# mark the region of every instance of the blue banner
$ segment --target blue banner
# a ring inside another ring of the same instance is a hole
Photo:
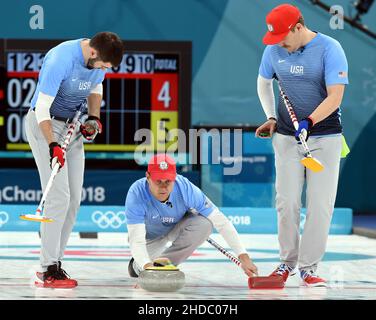
[[[201,164],[201,175],[202,189],[207,196],[215,203],[219,206],[226,207],[273,207],[275,200],[275,175],[274,154],[271,140],[259,139],[254,137],[254,132],[242,131],[226,132],[218,131],[221,138],[214,139],[210,138],[210,131],[202,137],[201,153],[204,159],[208,159],[208,164]]]
[[[145,170],[85,170],[84,181],[84,185],[82,191],[82,205],[123,205],[129,188],[137,180],[145,176],[146,166]],[[36,169],[16,169],[12,170],[6,169],[0,169],[0,204],[38,204],[42,196],[39,176]],[[184,172],[184,176],[198,186],[200,185],[200,176],[198,171]]]
[[[83,205],[80,209],[75,226],[73,231],[78,232],[127,232],[125,212],[123,206],[87,206]],[[275,208],[257,208],[223,207],[222,211],[234,225],[240,234],[277,234],[277,214]],[[26,221],[19,219],[19,215],[24,214],[34,214],[36,209],[36,205],[0,205],[0,231],[38,231],[41,223]],[[330,234],[352,234],[352,210],[347,208],[336,208],[334,211],[330,229]],[[301,215],[301,220],[300,229],[303,230],[305,219],[305,210],[303,209]]]

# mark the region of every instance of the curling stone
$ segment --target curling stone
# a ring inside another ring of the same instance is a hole
[[[141,288],[148,291],[161,292],[171,292],[176,291],[182,288],[185,284],[185,274],[174,266],[171,267],[167,266],[162,267],[151,267],[144,270],[140,272],[138,279],[138,283]]]

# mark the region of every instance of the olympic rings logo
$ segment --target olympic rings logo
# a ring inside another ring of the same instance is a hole
[[[9,221],[9,216],[7,212],[3,211],[1,211],[0,214],[0,228],[4,225]]]
[[[106,229],[110,227],[116,229],[120,228],[122,225],[126,223],[126,216],[124,211],[115,212],[111,211],[102,212],[97,210],[97,211],[93,212],[92,216],[91,217],[93,222],[102,229]]]

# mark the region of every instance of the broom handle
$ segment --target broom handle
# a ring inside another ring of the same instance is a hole
[[[207,241],[222,253],[226,256],[232,261],[240,267],[241,265],[241,264],[240,260],[225,249],[213,240],[214,239],[208,238]]]
[[[41,200],[36,211],[37,216],[42,214],[42,213],[47,196],[52,186],[54,180],[57,174],[60,167],[60,163],[56,162],[53,168],[49,179]],[[65,156],[66,150],[70,142],[70,140],[73,134],[77,124],[80,116],[83,111],[84,107],[81,107],[76,113],[69,127],[67,134],[66,134],[62,148],[64,156]]]
[[[296,115],[289,100],[287,96],[283,90],[278,81],[278,85],[280,92],[281,96],[289,114],[291,120],[296,131],[298,129],[299,125]]]
[[[299,127],[299,124],[295,113],[289,100],[287,96],[283,90],[279,82],[277,80],[278,84],[279,90],[283,101],[286,107],[293,124],[293,125],[296,131]],[[302,145],[308,157],[312,157],[310,150],[302,134],[299,134],[299,138]]]

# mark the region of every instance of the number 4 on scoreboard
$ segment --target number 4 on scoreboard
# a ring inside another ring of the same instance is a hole
[[[161,89],[157,97],[158,101],[163,102],[165,108],[169,108],[170,106],[171,97],[170,94],[170,83],[169,81],[165,81],[163,84]]]
[[[178,91],[178,75],[173,73],[157,73],[152,75],[152,111],[178,111],[178,98],[179,100]]]

